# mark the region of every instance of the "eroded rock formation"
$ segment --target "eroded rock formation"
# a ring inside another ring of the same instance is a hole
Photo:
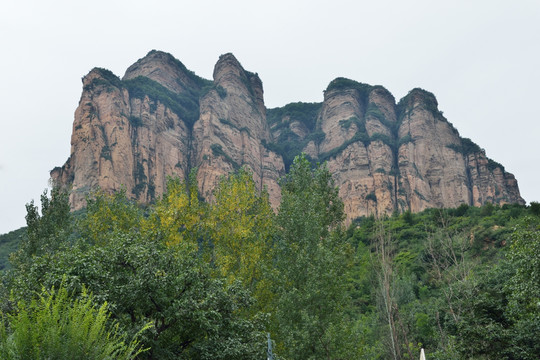
[[[51,176],[57,184],[72,186],[71,202],[74,209],[85,207],[85,195],[93,188],[113,191],[124,187],[129,195],[142,202],[152,201],[165,190],[167,176],[174,175],[186,179],[192,169],[197,168],[197,180],[203,196],[209,200],[220,177],[243,166],[249,167],[257,184],[267,188],[273,205],[279,205],[280,193],[278,182],[295,155],[305,151],[314,161],[326,161],[340,191],[349,220],[362,216],[408,210],[415,212],[431,207],[456,207],[462,204],[481,205],[489,201],[496,204],[523,203],[515,178],[499,164],[487,158],[483,150],[471,141],[460,137],[458,132],[443,116],[433,95],[421,89],[414,89],[397,104],[393,96],[381,86],[372,86],[341,78],[333,80],[324,93],[324,102],[317,104],[293,103],[277,109],[265,109],[262,83],[257,74],[246,71],[232,54],[222,55],[214,68],[213,82],[198,77],[170,54],[152,50],[148,55],[129,67],[122,79],[103,69],[94,69],[83,78],[83,90],[73,125],[71,156],[64,165],[51,171]]]

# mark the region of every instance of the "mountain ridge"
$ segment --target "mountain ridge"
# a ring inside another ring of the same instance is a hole
[[[198,77],[170,54],[153,50],[128,68],[122,79],[104,69],[93,69],[83,79],[83,92],[74,118],[71,155],[66,164],[51,171],[51,178],[59,185],[72,187],[71,203],[74,210],[83,207],[85,194],[97,186],[107,191],[116,191],[123,185],[132,197],[143,202],[152,201],[165,190],[167,175],[175,175],[185,179],[192,169],[197,168],[197,182],[205,199],[212,199],[212,191],[220,177],[242,166],[248,166],[260,188],[267,187],[272,204],[277,208],[280,198],[279,182],[295,155],[304,152],[314,161],[326,161],[340,192],[349,221],[356,217],[410,210],[416,212],[431,207],[456,207],[462,204],[478,206],[487,203],[524,203],[515,179],[502,165],[486,157],[485,152],[469,139],[463,138],[438,108],[436,97],[426,90],[415,88],[398,102],[387,89],[344,78],[335,78],[324,91],[324,100],[320,103],[291,103],[279,108],[267,109],[264,104],[263,83],[257,74],[246,70],[231,52],[219,57],[211,81]]]

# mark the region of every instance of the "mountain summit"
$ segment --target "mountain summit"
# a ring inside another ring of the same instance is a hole
[[[486,157],[485,152],[469,139],[463,138],[441,113],[434,95],[422,89],[414,89],[397,103],[391,93],[381,86],[373,86],[342,78],[334,79],[324,92],[323,103],[292,103],[280,108],[265,109],[262,82],[257,74],[247,71],[232,54],[222,55],[215,66],[212,81],[198,77],[170,54],[153,50],[128,68],[122,80],[106,69],[94,68],[83,79],[83,90],[73,125],[71,156],[64,165],[51,170],[52,180],[59,185],[72,187],[71,204],[74,209],[85,207],[85,195],[95,187],[111,192],[124,186],[129,195],[141,202],[151,202],[165,190],[167,176],[174,174],[186,180],[191,170],[197,168],[197,181],[202,194],[209,200],[220,177],[243,166],[249,167],[259,188],[267,187],[272,205],[277,206],[281,198],[278,180],[285,172],[295,155],[304,152],[314,161],[326,161],[340,191],[349,220],[362,216],[409,210],[415,212],[432,207],[456,207],[462,204],[479,206],[487,202],[498,204],[525,202],[520,195],[516,179],[498,163]]]

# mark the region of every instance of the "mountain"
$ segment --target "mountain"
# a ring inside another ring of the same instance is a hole
[[[470,140],[459,136],[458,131],[442,116],[434,95],[422,89],[414,89],[397,103],[391,93],[381,86],[373,86],[342,78],[334,79],[324,92],[323,103],[292,103],[280,108],[267,109],[264,104],[262,81],[257,74],[247,71],[232,54],[222,55],[215,66],[212,81],[198,77],[170,54],[154,50],[128,68],[122,80],[106,69],[94,68],[83,79],[83,92],[75,115],[71,144],[71,155],[65,164],[52,170],[51,177],[56,184],[71,187],[71,204],[74,209],[85,207],[85,195],[95,187],[111,192],[124,187],[129,195],[142,202],[150,202],[165,191],[167,175],[177,175],[186,180],[192,169],[197,169],[197,181],[204,198],[211,199],[212,191],[220,177],[242,166],[249,167],[259,188],[267,187],[272,205],[277,206],[280,200],[279,178],[284,175],[295,155],[305,152],[313,161],[326,161],[340,191],[349,220],[362,216],[408,210],[415,212],[434,207],[456,207],[462,204],[478,206],[487,203],[526,203],[520,196],[516,179],[498,163],[486,157],[485,152]]]
[[[510,203],[523,203],[514,175],[506,172],[503,166],[485,156],[485,152],[469,139],[460,137],[458,132],[444,117],[433,94],[421,89],[414,89],[396,104],[393,96],[383,87],[364,84],[340,77],[331,82],[324,93],[323,104],[290,104],[282,108],[268,110],[268,116],[277,149],[283,151],[288,146],[295,144],[317,161],[327,161],[345,204],[345,209],[349,218],[408,210],[416,212],[429,208],[454,207],[464,204],[479,206],[487,202],[499,204]],[[311,117],[302,117],[309,112]]]
[[[83,79],[83,92],[76,112],[71,142],[71,156],[64,165],[51,171],[51,178],[59,184],[72,186],[70,202],[75,210],[85,206],[85,195],[92,189],[98,187],[107,191],[119,190],[123,185],[129,194],[141,202],[148,202],[164,192],[168,175],[176,175],[186,179],[192,169],[198,168],[197,178],[202,194],[208,198],[220,177],[244,165],[249,167],[261,189],[266,185],[273,205],[278,205],[280,197],[278,180],[284,173],[284,166],[280,156],[265,148],[262,143],[271,141],[271,134],[266,122],[262,83],[257,75],[246,71],[232,54],[223,55],[216,64],[213,82],[197,77],[172,55],[152,50],[148,55],[128,68],[122,80],[106,69],[93,69]]]

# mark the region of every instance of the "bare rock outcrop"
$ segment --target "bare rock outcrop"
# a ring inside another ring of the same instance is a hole
[[[257,184],[268,189],[272,204],[277,206],[281,198],[277,179],[285,173],[281,157],[265,148],[262,144],[270,142],[271,136],[266,122],[262,83],[257,75],[245,71],[232,54],[224,55],[216,65],[215,82],[199,78],[169,54],[152,50],[148,55],[129,67],[122,81],[108,70],[94,68],[83,80],[83,92],[76,113],[73,127],[71,155],[66,164],[51,171],[53,182],[71,187],[71,204],[74,209],[85,207],[85,196],[93,189],[98,188],[110,192],[125,188],[128,195],[141,202],[151,202],[165,191],[167,176],[174,175],[186,179],[191,170],[197,166],[199,184],[204,195],[209,199],[219,177],[245,165],[250,168]]]
[[[149,96],[133,94],[137,90],[136,86],[127,87],[115,75],[104,69],[93,69],[83,80],[83,92],[75,116],[71,144],[71,156],[63,167],[53,169],[51,176],[55,182],[71,186],[71,204],[74,209],[79,209],[85,206],[85,196],[93,189],[100,188],[105,191],[115,191],[124,187],[127,193],[142,202],[148,202],[165,189],[167,175],[177,175],[185,178],[189,160],[190,130],[183,119],[160,101]]]
[[[439,111],[437,101],[433,94],[421,89],[414,89],[397,104],[393,96],[381,86],[373,86],[338,77],[328,85],[317,119],[317,126],[309,133],[300,135],[293,127],[294,122],[287,121],[287,111],[280,121],[273,120],[272,130],[275,137],[287,141],[282,134],[295,132],[303,146],[303,151],[316,161],[326,161],[344,202],[348,220],[372,214],[379,215],[409,210],[415,212],[430,208],[458,207],[461,203],[477,206],[490,202],[495,204],[516,203],[524,204],[514,176],[505,171],[503,166],[487,158],[483,150],[471,141],[460,137],[458,132]],[[270,109],[271,113],[280,114],[279,109]],[[316,133],[318,141],[308,139]]]
[[[277,207],[280,200],[279,177],[284,175],[284,166],[281,157],[266,148],[263,144],[270,142],[270,133],[266,120],[266,113],[264,105],[262,83],[256,74],[246,71],[232,54],[226,54],[221,56],[215,67],[213,88],[200,99],[200,119],[194,125],[193,134],[195,154],[194,158],[198,168],[198,181],[201,192],[207,198],[211,198],[212,191],[215,187],[220,177],[237,169],[241,166],[246,166],[251,170],[254,180],[261,190],[266,187],[273,206]]]
[[[212,81],[198,77],[170,54],[152,51],[128,68],[122,80],[107,70],[96,68],[83,78],[83,91],[75,115],[71,144],[71,155],[64,165],[51,171],[51,177],[57,184],[71,187],[71,204],[74,209],[85,207],[85,196],[93,189],[100,188],[109,192],[124,188],[129,196],[141,202],[151,202],[165,192],[167,176],[174,175],[186,179],[191,170],[196,168],[198,185],[204,198],[211,200],[213,190],[221,177],[243,166],[249,168],[259,189],[267,188],[272,205],[276,208],[280,200],[279,180],[296,155],[304,152],[315,162],[326,162],[344,202],[348,221],[371,214],[380,215],[408,210],[415,212],[434,207],[457,207],[462,203],[477,206],[490,202],[495,204],[524,203],[520,195],[516,179],[469,139],[461,138],[458,132],[439,111],[436,96],[424,90],[415,89],[397,103],[391,93],[381,86],[373,86],[342,78],[334,79],[325,91],[323,103],[291,103],[281,108],[265,109],[262,82],[257,74],[247,71],[232,54],[221,55],[215,67]]]

